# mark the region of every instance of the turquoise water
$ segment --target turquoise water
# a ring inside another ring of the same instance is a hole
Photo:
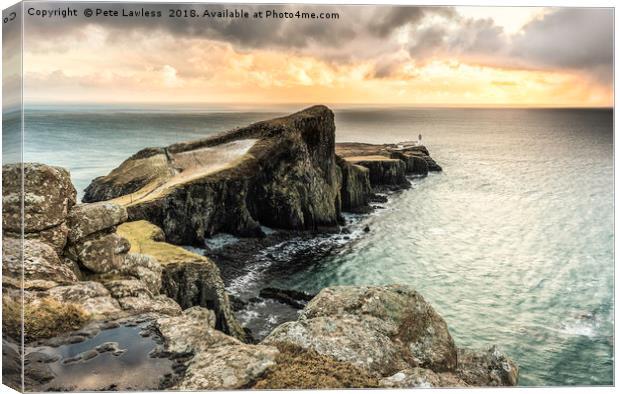
[[[611,110],[425,109],[336,109],[337,141],[396,142],[415,138],[419,133],[444,172],[414,181],[414,188],[393,196],[385,208],[366,218],[372,232],[348,244],[341,252],[312,264],[308,269],[272,280],[274,285],[312,291],[334,284],[406,283],[415,286],[443,314],[459,346],[483,347],[495,342],[521,366],[520,385],[576,385],[613,383],[613,114]],[[161,111],[75,110],[59,109],[29,111],[25,118],[25,159],[68,167],[79,192],[96,176],[104,175],[138,149],[199,137],[284,113],[282,109],[213,111],[188,110]],[[11,135],[2,139],[11,146]]]

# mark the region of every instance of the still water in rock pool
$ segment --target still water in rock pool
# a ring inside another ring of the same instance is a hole
[[[286,266],[286,258],[264,260],[247,280],[257,288],[270,286],[315,292],[328,285],[404,283],[414,286],[431,302],[447,322],[458,346],[479,347],[495,343],[520,365],[520,385],[576,385],[613,383],[613,270],[613,114],[612,110],[482,109],[412,109],[336,108],[337,141],[384,143],[415,139],[419,133],[434,158],[445,171],[412,181],[413,188],[390,196],[389,202],[369,216],[350,217],[354,234],[330,251],[287,270],[269,269],[270,265]],[[198,137],[288,112],[290,108],[257,110],[151,110],[121,111],[112,108],[83,111],[58,108],[30,110],[26,117],[26,159],[68,167],[80,193],[93,177],[104,175],[137,150]],[[231,292],[239,292],[238,282],[228,281]],[[269,304],[258,314],[267,319]],[[371,231],[354,233],[367,224]]]

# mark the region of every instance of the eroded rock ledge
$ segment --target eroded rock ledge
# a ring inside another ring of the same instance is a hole
[[[173,389],[192,390],[207,390],[253,388],[268,389],[380,387],[392,388],[433,387],[509,386],[517,384],[518,370],[516,364],[494,347],[486,351],[463,350],[456,347],[445,322],[415,289],[405,286],[338,286],[322,290],[303,311],[298,321],[283,324],[275,329],[270,336],[257,345],[244,344],[213,329],[214,317],[210,311],[199,307],[189,308],[181,316],[160,318],[156,324],[164,339],[160,353],[192,356],[187,361],[187,372],[177,382]]]
[[[280,229],[321,231],[336,228],[343,221],[341,213],[367,211],[372,194],[382,188],[401,189],[409,186],[407,175],[426,175],[428,170],[442,170],[430,157],[425,147],[408,144],[394,145],[336,144],[334,114],[326,106],[315,106],[286,117],[261,122],[199,140],[174,144],[163,148],[146,148],[132,156],[107,175],[95,179],[85,190],[84,202],[110,200],[127,208],[130,221],[146,220],[161,227],[170,243],[202,245],[205,238],[221,231],[242,236],[263,236],[261,225]]]

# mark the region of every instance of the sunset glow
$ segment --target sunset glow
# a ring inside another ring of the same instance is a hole
[[[307,22],[289,21],[273,24],[250,20],[242,23],[259,25],[254,33],[266,35],[259,38],[212,31],[199,32],[153,24],[129,29],[100,20],[64,28],[26,18],[26,43],[24,52],[26,101],[34,103],[65,102],[167,102],[218,103],[241,102],[355,103],[446,106],[613,106],[611,10],[576,9],[567,14],[566,9],[508,8],[433,8],[421,13],[412,13],[409,20],[396,19],[389,11],[393,7],[365,7],[340,7],[340,20]],[[335,31],[332,39],[325,33],[313,37],[316,25]],[[394,18],[384,26],[373,25],[373,17]],[[288,37],[296,30],[301,37]],[[565,35],[573,31],[574,39]],[[333,11],[337,7],[322,7]]]

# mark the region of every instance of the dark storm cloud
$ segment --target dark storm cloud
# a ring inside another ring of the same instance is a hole
[[[385,7],[382,13],[378,12],[378,18],[371,20],[367,28],[376,34],[380,37],[387,37],[396,29],[408,24],[416,25],[426,16],[430,14],[443,16],[447,18],[451,18],[457,15],[455,10],[450,7],[435,7],[431,8],[419,7]]]
[[[433,25],[413,30],[408,50],[412,58],[422,62],[428,57],[436,55],[459,56],[485,64],[507,67],[523,67],[527,68],[576,70],[584,72],[601,82],[609,83],[613,75],[613,9],[557,8],[552,10],[542,18],[534,20],[523,27],[521,31],[513,35],[506,34],[502,27],[496,25],[492,19],[460,19],[458,29],[450,29],[442,25]]]
[[[340,18],[328,20],[272,19],[254,19],[250,21],[243,19],[219,18],[167,18],[170,5],[154,4],[106,4],[105,9],[116,10],[141,8],[162,12],[164,17],[160,18],[84,17],[83,13],[86,8],[97,8],[96,4],[72,3],[70,7],[77,8],[79,17],[62,21],[27,17],[27,31],[34,37],[49,37],[62,34],[72,34],[85,25],[94,24],[106,27],[114,35],[126,36],[133,31],[163,31],[179,38],[206,38],[230,42],[244,48],[267,48],[303,50],[311,45],[320,45],[330,48],[336,48],[356,38],[370,38],[383,39],[405,24],[416,24],[428,14],[450,15],[454,14],[454,9],[443,7],[382,7],[287,5],[221,5],[213,4],[185,5],[182,9],[195,9],[201,16],[205,10],[213,11],[240,8],[249,12],[272,10],[294,12],[298,10],[308,12],[337,12]],[[49,9],[67,7],[67,3],[41,3],[38,7]]]
[[[590,71],[600,79],[610,81],[612,76],[613,54],[613,9],[585,9],[567,8],[558,10],[547,15],[541,20],[534,21],[525,26],[522,34],[514,38],[511,55],[517,58],[526,60],[535,65],[585,70]]]
[[[344,63],[360,60],[376,59],[376,77],[390,77],[408,58],[392,56],[402,48],[391,35],[404,26],[408,26],[410,34],[409,45],[405,48],[410,58],[421,64],[435,55],[455,57],[488,65],[532,68],[578,70],[589,74],[600,81],[611,81],[613,57],[613,9],[554,8],[541,19],[530,22],[516,35],[508,35],[490,19],[462,18],[455,9],[448,7],[358,6],[292,5],[234,5],[200,4],[171,6],[194,11],[202,15],[205,10],[215,11],[242,8],[251,13],[261,10],[321,12],[338,12],[339,19],[324,20],[200,18],[168,18],[169,4],[124,3],[95,4],[91,3],[70,3],[70,7],[78,9],[79,17],[65,20],[26,17],[26,31],[29,42],[61,41],[68,33],[78,38],[87,24],[105,27],[110,42],[120,42],[161,31],[178,39],[199,38],[228,42],[240,49],[271,49],[292,51],[317,57],[329,62]],[[114,10],[143,9],[163,12],[163,18],[83,17],[83,9],[98,7]],[[41,9],[67,8],[68,3],[40,3],[34,7]],[[34,44],[30,50],[37,51]]]

